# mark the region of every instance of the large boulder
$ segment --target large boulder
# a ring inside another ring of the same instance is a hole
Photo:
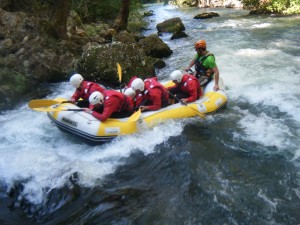
[[[164,21],[164,22],[157,24],[156,27],[159,33],[161,32],[165,32],[174,33],[179,31],[183,31],[185,30],[185,26],[184,25],[179,17],[175,17]]]
[[[149,56],[156,58],[161,58],[170,56],[173,52],[168,45],[163,42],[159,37],[158,35],[154,34],[151,35],[144,38],[139,41],[139,44],[143,49],[146,55]]]
[[[77,66],[77,72],[82,73],[87,80],[92,80],[100,83],[104,85],[119,85],[117,67],[117,63],[121,64],[122,72],[122,82],[128,82],[132,76],[138,76],[143,78],[155,75],[154,74],[154,68],[153,66],[157,59],[150,57],[146,56],[143,49],[139,48],[135,43],[127,43],[115,42],[111,44],[90,46],[84,53],[78,61]]]

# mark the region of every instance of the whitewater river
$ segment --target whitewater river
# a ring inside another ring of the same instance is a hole
[[[99,225],[103,224],[120,225],[144,224],[171,225],[220,224],[271,225],[280,224],[291,225],[300,224],[300,87],[300,17],[280,17],[249,16],[247,11],[228,9],[178,9],[171,6],[150,5],[149,9],[155,10],[155,15],[150,18],[152,22],[145,36],[156,32],[156,24],[170,18],[181,17],[189,37],[170,41],[170,34],[160,36],[175,53],[165,60],[167,67],[157,72],[159,79],[166,80],[172,70],[185,68],[195,54],[193,44],[199,39],[206,39],[208,50],[215,54],[220,72],[225,84],[228,97],[227,107],[203,120],[198,117],[167,122],[152,129],[99,146],[89,146],[71,135],[58,130],[50,121],[45,113],[30,110],[25,102],[13,110],[0,113],[0,224],[79,224]],[[52,85],[53,93],[46,98],[69,97],[74,91],[68,82]],[[208,11],[218,12],[220,17],[207,20],[193,20],[194,15]]]

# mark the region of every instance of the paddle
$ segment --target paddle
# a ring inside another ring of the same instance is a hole
[[[32,108],[33,110],[43,112],[53,112],[68,111],[85,111],[82,109],[75,109],[59,108],[45,108],[41,107],[39,108]]]
[[[29,108],[36,108],[47,107],[57,104],[67,103],[71,103],[71,101],[66,101],[52,100],[42,99],[38,99],[36,100],[31,100],[28,104]]]
[[[69,101],[55,100],[43,99],[38,99],[34,100],[31,100],[28,104],[29,108],[35,108],[48,107],[56,104],[71,103],[73,102]],[[83,102],[87,100],[81,100],[77,102]]]
[[[138,120],[140,118],[141,114],[141,109],[140,109],[134,113],[129,117],[128,122],[134,122]]]
[[[118,76],[120,85],[120,91],[122,94],[122,83],[121,85],[122,77],[122,71],[121,67],[119,63],[117,63]]]
[[[182,104],[190,109],[194,112],[199,116],[202,118],[205,118],[205,114],[200,112],[197,110],[193,108],[188,105],[186,105],[188,104],[184,102],[175,95],[171,93],[168,91],[169,94]]]

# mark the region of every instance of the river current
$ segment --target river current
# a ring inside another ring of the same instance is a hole
[[[200,39],[206,39],[209,51],[215,55],[220,74],[225,83],[228,100],[227,107],[203,120],[198,117],[186,119],[169,121],[153,128],[131,136],[118,138],[110,143],[98,146],[90,146],[73,136],[57,129],[50,121],[45,113],[30,110],[25,102],[13,110],[0,112],[0,224],[81,224],[98,225],[102,224],[121,225],[142,224],[187,225],[202,224],[289,225],[300,224],[300,87],[300,17],[249,16],[248,11],[233,9],[199,9],[193,8],[182,9],[160,5],[148,5],[147,10],[153,10],[156,14],[148,19],[152,21],[144,35],[156,33],[156,24],[174,17],[180,17],[184,24],[189,37],[170,41],[171,34],[164,34],[160,37],[174,50],[172,55],[164,60],[168,66],[157,72],[160,80],[166,80],[173,70],[186,68],[195,53],[193,43]],[[69,97],[74,91],[68,82],[52,85],[53,93],[46,98]],[[206,20],[198,20],[192,19],[196,14],[210,11],[216,12],[221,16]]]

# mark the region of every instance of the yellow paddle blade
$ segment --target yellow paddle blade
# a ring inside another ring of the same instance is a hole
[[[47,107],[57,104],[62,103],[62,101],[52,100],[42,99],[38,99],[36,100],[31,100],[28,104],[29,108],[34,108]]]
[[[119,63],[117,63],[117,67],[118,73],[119,82],[121,83],[122,79],[122,71],[121,67]]]
[[[129,117],[128,122],[134,122],[138,120],[140,118],[141,114],[141,109],[138,110],[138,111],[134,113]]]
[[[205,118],[205,114],[200,112],[197,110],[187,105],[186,106],[193,111],[199,116],[204,119]]]

